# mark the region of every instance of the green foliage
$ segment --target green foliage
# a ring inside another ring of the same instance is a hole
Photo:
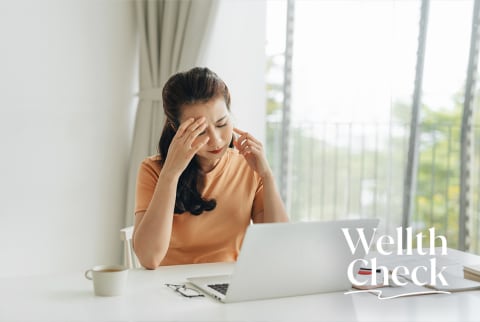
[[[426,237],[429,227],[436,227],[436,233],[447,236],[448,247],[456,248],[458,244],[458,221],[460,184],[459,180],[460,174],[460,134],[462,109],[461,94],[455,95],[451,106],[433,108],[426,105],[422,106],[422,114],[420,130],[421,135],[418,162],[417,187],[413,223],[417,229],[417,233],[422,232]]]
[[[293,124],[291,130],[291,176],[288,211],[293,220],[323,220],[351,217],[381,217],[388,232],[401,225],[404,175],[408,151],[408,143],[410,130],[411,104],[407,102],[395,102],[392,108],[392,124],[376,125],[317,123]],[[455,249],[458,245],[458,226],[460,183],[460,147],[461,123],[464,93],[461,89],[446,106],[421,106],[419,132],[420,136],[416,188],[413,216],[411,223],[415,232],[428,236],[428,228],[435,227],[436,233],[447,236],[448,246]],[[267,123],[267,155],[272,167],[279,179],[280,141],[280,123],[273,121]],[[281,84],[268,84],[267,116],[281,111]],[[479,204],[479,182],[474,182],[470,203],[473,208]],[[475,131],[473,160],[480,160],[480,148],[479,131]],[[473,228],[470,234],[472,240],[478,239],[477,231]],[[478,214],[472,220],[473,224],[480,226]],[[430,241],[426,237],[423,241],[424,247],[428,247]],[[479,116],[475,115],[474,125],[480,122]],[[478,100],[474,108],[478,110]],[[479,252],[479,248],[470,250]]]

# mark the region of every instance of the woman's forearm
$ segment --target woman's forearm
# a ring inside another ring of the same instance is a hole
[[[272,172],[270,172],[263,177],[264,208],[263,220],[265,223],[272,222],[288,222],[289,220],[285,207],[276,186],[274,177]]]
[[[139,222],[136,222],[134,237],[134,246],[136,255],[143,266],[150,269],[154,269],[160,265],[167,252],[171,237],[174,209],[176,192],[176,188],[178,183],[178,176],[162,171],[159,176],[155,190],[148,208]]]

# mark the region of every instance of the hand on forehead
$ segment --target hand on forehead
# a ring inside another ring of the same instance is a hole
[[[219,98],[202,103],[197,103],[186,106],[182,108],[182,112],[180,118],[180,124],[191,118],[197,120],[204,117],[208,123],[212,123],[213,124],[224,121],[228,119],[229,112],[223,98]]]

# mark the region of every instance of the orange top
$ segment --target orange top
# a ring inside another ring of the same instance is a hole
[[[201,215],[195,216],[188,212],[174,215],[170,245],[161,265],[169,265],[214,262],[231,262],[237,259],[242,241],[247,227],[255,216],[263,211],[263,183],[260,178],[249,166],[243,156],[239,155],[236,150],[228,149],[225,154],[214,169],[205,175],[205,186],[202,196],[208,199],[214,198],[217,203],[215,208],[211,211],[204,211]],[[154,192],[161,168],[158,155],[147,158],[143,161],[140,167],[137,180],[135,213],[146,211]]]

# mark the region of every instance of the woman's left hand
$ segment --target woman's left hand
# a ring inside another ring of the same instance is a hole
[[[249,165],[259,176],[263,178],[268,175],[271,175],[271,170],[265,155],[262,143],[252,136],[252,135],[237,128],[234,128],[233,131],[240,135],[239,137],[234,140],[234,146],[238,149],[240,154],[244,156]]]

